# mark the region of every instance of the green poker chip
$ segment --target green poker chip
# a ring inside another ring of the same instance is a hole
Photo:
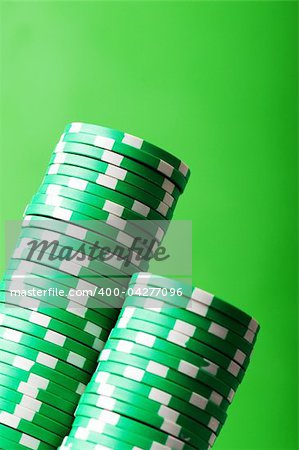
[[[166,176],[178,186],[183,191],[189,178],[187,173],[187,177],[166,161],[149,153],[141,151],[136,152],[136,148],[127,145],[123,143],[113,142],[109,141],[108,144],[106,139],[98,135],[89,135],[85,133],[67,133],[62,136],[60,143],[61,145],[65,142],[73,142],[90,145],[96,147],[112,150],[117,153],[142,163],[156,170]]]
[[[133,298],[136,302],[132,306],[138,306],[159,311],[163,310],[167,314],[176,309],[178,314],[186,312],[195,316],[203,317],[213,322],[215,322],[221,326],[233,332],[246,340],[249,344],[254,345],[257,336],[250,330],[243,325],[221,312],[198,301],[189,299],[185,296],[176,294],[177,290],[173,288],[166,289],[166,293],[158,292],[156,290],[161,290],[162,288],[144,284],[134,283],[131,278],[127,292],[126,303],[128,307]]]
[[[5,305],[1,308],[7,316],[0,319],[2,324],[8,323],[9,317],[11,317],[10,326],[13,326],[13,320],[15,319],[17,325],[19,325],[23,332],[26,332],[26,322],[29,322],[28,328],[28,332],[35,332],[35,335],[47,342],[54,342],[64,348],[64,342],[66,343],[65,348],[76,350],[93,360],[97,353],[98,352],[92,349],[94,342],[94,336],[89,335],[84,330],[75,329],[69,324],[63,323],[43,313],[34,311],[29,309],[14,307],[8,307]],[[104,340],[108,339],[109,331],[99,328],[99,339]]]
[[[118,253],[119,246],[116,245],[108,247],[104,245],[99,246],[98,241],[82,246],[82,240],[68,236],[67,236],[56,231],[27,227],[28,228],[23,228],[19,236],[19,239],[25,237],[32,238],[32,240],[38,240],[52,242],[58,241],[60,250],[63,247],[68,247],[74,250],[73,251],[78,253],[82,260],[90,263],[93,262],[95,264],[102,261],[104,262],[106,257],[111,254],[111,258],[113,257],[118,259],[120,267],[124,267],[124,271],[128,271],[134,273],[145,265],[149,265],[147,261],[141,259],[135,263],[131,258],[131,254],[129,249],[122,251],[131,259],[127,259]],[[94,255],[91,253],[93,249],[97,250]]]
[[[9,388],[0,384],[0,397],[9,401],[16,405],[20,404],[31,410],[36,411],[47,417],[52,418],[55,422],[63,424],[70,428],[72,423],[73,419],[72,415],[60,409],[56,405],[56,401],[60,401],[63,405],[63,402],[60,397],[56,396],[56,400],[53,394],[52,395],[38,388],[38,393],[36,397],[32,397],[21,393],[14,389]],[[1,370],[7,368],[7,374],[12,367],[10,367],[4,364],[0,364]],[[12,370],[12,377],[14,373]]]
[[[101,187],[104,187],[128,197],[143,204],[152,209],[161,216],[162,219],[168,220],[172,218],[174,209],[174,205],[172,208],[161,199],[155,197],[148,193],[138,186],[136,187],[127,183],[105,174],[101,174],[98,176],[96,172],[82,167],[78,167],[65,164],[53,164],[48,167],[46,178],[50,175],[68,176],[86,182],[96,184]]]
[[[13,342],[13,335],[25,346],[35,351],[42,352],[65,363],[88,373],[92,373],[95,368],[95,362],[89,361],[84,357],[75,353],[70,350],[63,348],[61,348],[54,344],[46,342],[39,338],[34,337],[34,336],[19,332],[13,329],[3,328],[0,330],[0,334],[1,346],[3,341],[7,342]]]
[[[140,273],[132,276],[132,282],[136,283],[159,286],[166,288],[176,288],[181,290],[184,296],[193,300],[196,300],[214,308],[235,319],[256,334],[259,329],[259,324],[250,316],[241,310],[211,294],[198,288],[195,288],[180,281],[177,281],[154,275],[147,273]]]
[[[45,195],[49,198],[53,197],[58,199],[62,198],[68,200],[72,200],[79,201],[87,205],[91,205],[95,207],[99,208],[103,211],[121,218],[125,215],[122,213],[129,210],[125,209],[123,212],[123,207],[115,203],[92,194],[86,194],[78,190],[52,184],[43,184],[39,191],[39,194]],[[145,250],[150,250],[151,242],[160,241],[162,240],[169,225],[169,222],[158,220],[154,220],[146,219],[139,214],[133,211],[131,217],[127,220],[134,221],[134,235],[136,235],[136,228],[138,233],[140,228],[143,235],[143,231],[151,238],[144,245]],[[93,244],[100,241],[101,245],[106,245],[112,250],[122,245],[127,249],[127,254],[130,254],[129,251],[133,251],[125,243],[114,241],[104,234],[96,233],[93,234],[89,233],[89,237],[92,241],[91,243]],[[55,227],[52,231],[59,233],[60,229],[63,229],[62,233],[66,235],[66,231],[78,231],[79,237],[75,236],[69,236],[81,240],[88,230],[82,230],[84,225],[76,229],[74,224],[67,227],[66,228],[65,223],[58,224],[54,219]],[[132,259],[139,270],[141,269],[143,260]],[[51,223],[50,218],[48,223]]]
[[[201,399],[205,404],[207,400],[220,408],[225,413],[234,396],[231,395],[227,398],[223,396],[206,384],[199,382],[191,386],[186,387],[184,383],[179,385],[174,381],[149,372],[136,370],[134,366],[127,367],[125,364],[105,361],[101,361],[99,364],[97,369],[91,380],[91,383],[97,383],[99,373],[107,373],[122,377],[126,380],[130,380],[137,381],[151,387],[155,386],[159,389],[177,397],[192,404],[202,404]]]
[[[112,292],[119,293],[119,299],[115,294],[113,299],[115,302],[111,302],[111,307],[120,307],[123,303],[123,298],[125,294],[127,282],[130,277],[130,275],[123,272],[113,266],[101,261],[91,261],[80,263],[80,261],[74,261],[67,259],[61,260],[56,258],[53,254],[52,249],[56,251],[64,251],[65,247],[58,245],[53,241],[54,246],[42,252],[41,256],[35,252],[33,253],[28,245],[31,241],[31,237],[22,237],[18,242],[17,247],[12,257],[8,266],[9,270],[13,269],[11,262],[15,260],[21,261],[34,262],[57,270],[61,272],[65,272],[69,274],[77,277],[85,281],[96,282],[96,286],[99,286],[108,284]],[[37,241],[43,242],[38,239]]]
[[[72,439],[79,439],[86,435],[88,439],[96,444],[97,440],[101,443],[102,436],[107,437],[113,438],[119,442],[123,442],[125,445],[129,444],[134,448],[136,444],[144,450],[149,450],[156,447],[162,450],[163,449],[167,450],[167,449],[171,448],[160,443],[159,441],[157,442],[152,438],[150,437],[150,433],[148,431],[149,437],[130,431],[115,426],[108,423],[102,423],[100,433],[95,430],[95,432],[91,429],[80,426],[80,421],[78,421],[78,426],[75,418],[75,421],[69,436]],[[181,446],[184,444],[177,441],[176,444]],[[154,429],[153,429],[152,435],[154,435]],[[86,420],[83,422],[86,423]]]
[[[35,412],[22,405],[18,405],[12,402],[7,399],[0,397],[0,408],[1,412],[5,412],[11,415],[15,416],[16,419],[20,419],[26,422],[31,423],[45,430],[54,434],[57,438],[60,436],[64,436],[68,431],[68,427],[60,423],[56,422],[52,419],[44,415],[39,412]]]
[[[122,193],[106,187],[78,177],[67,175],[53,174],[55,175],[45,175],[43,182],[44,190],[48,193],[64,196],[60,192],[67,193],[71,188],[72,194],[77,191],[79,196],[81,193],[90,195],[97,198],[101,207],[117,215],[122,214],[123,210],[127,209],[129,215],[130,212],[137,214],[140,220],[156,221],[158,225],[165,233],[169,227],[169,223],[163,215],[154,209],[145,204],[141,201],[135,200],[134,198]],[[150,229],[150,225],[145,222],[143,226]]]
[[[164,236],[164,235],[167,230],[168,222],[163,220],[163,217],[158,216],[152,220],[147,219],[143,216],[136,212],[128,209],[122,206],[112,202],[106,198],[105,199],[96,195],[76,189],[62,186],[58,186],[54,184],[46,184],[45,179],[43,184],[40,188],[37,195],[44,195],[48,197],[61,197],[70,201],[77,201],[88,206],[93,207],[106,214],[104,215],[104,219],[109,218],[108,214],[110,214],[125,220],[133,222],[133,225],[137,225],[142,231],[151,236],[156,237],[159,232]]]
[[[16,444],[16,443],[12,441],[7,439],[0,434],[0,439],[2,448],[4,449],[5,448],[13,450],[21,450],[25,448],[28,449],[27,444],[26,446],[20,445],[22,444]],[[18,448],[16,448],[17,446],[18,445]]]
[[[125,345],[120,343],[120,348],[128,348],[128,353],[133,345],[134,344],[142,346],[142,350],[145,354],[148,352],[155,351],[159,352],[159,358],[161,358],[161,352],[166,358],[170,356],[173,358],[169,360],[173,364],[173,368],[189,376],[200,378],[205,379],[205,374],[208,374],[213,377],[219,377],[220,380],[231,387],[237,388],[241,380],[242,379],[237,379],[226,370],[222,368],[214,362],[208,359],[205,354],[205,348],[196,354],[185,348],[182,348],[172,343],[156,337],[148,333],[127,329],[118,329],[114,328],[111,332],[109,340],[106,345],[110,345],[111,340],[122,341],[128,342]]]
[[[31,206],[37,205],[41,205],[53,207],[73,212],[73,214],[78,214],[90,220],[103,221],[110,223],[116,222],[117,226],[122,227],[127,226],[127,232],[136,239],[146,239],[149,241],[156,239],[156,236],[160,236],[161,232],[154,222],[147,223],[145,227],[141,228],[141,226],[143,221],[138,220],[130,220],[130,217],[120,217],[103,210],[97,207],[92,206],[81,201],[75,200],[57,195],[47,195],[38,193],[31,200]],[[145,228],[149,228],[153,223],[152,230]]]
[[[138,356],[126,354],[114,351],[110,351],[109,353],[102,353],[99,358],[99,362],[106,361],[117,363],[126,364],[143,372],[150,372],[160,377],[174,382],[185,387],[196,391],[197,385],[197,380],[195,380],[186,375],[168,367],[162,366],[154,361],[149,360]],[[227,398],[231,395],[231,388],[219,379],[207,373],[203,372],[202,371],[200,381]]]
[[[78,296],[76,301],[78,304],[97,311],[98,310],[104,315],[112,319],[114,323],[119,311],[103,300],[104,296],[108,298],[106,293],[109,288],[109,298],[112,297],[114,303],[116,300],[116,296],[120,298],[119,303],[120,307],[123,303],[123,297],[125,294],[125,290],[106,277],[101,277],[101,285],[96,285],[91,282],[85,280],[81,280],[76,276],[59,270],[59,269],[46,266],[39,261],[35,262],[31,261],[17,260],[15,259],[10,261],[9,266],[10,270],[6,272],[12,277],[16,274],[19,278],[22,274],[27,278],[27,276],[34,278],[37,276],[48,282],[53,280],[53,283],[57,283],[57,289],[66,290],[67,295],[73,297],[71,294],[78,291],[83,292],[84,297]],[[1,288],[6,289],[9,285],[4,279],[1,283]],[[9,278],[10,280],[15,278]]]
[[[145,237],[141,229],[134,231],[134,236],[130,235],[132,224],[129,222],[117,217],[112,219],[111,216],[106,220],[99,220],[82,214],[67,208],[59,206],[51,206],[40,203],[30,203],[25,210],[25,217],[30,216],[36,216],[39,221],[41,217],[61,220],[68,223],[84,223],[85,228],[99,233],[103,231],[103,227],[110,227],[111,236],[118,235],[127,236],[127,240],[130,244],[142,242],[143,244],[143,238],[146,245],[142,244],[145,249],[157,248],[158,241],[149,235]]]
[[[47,392],[61,398],[66,403],[65,408],[69,408],[65,410],[69,413],[80,399],[80,394],[75,392],[70,391],[67,387],[65,388],[59,385],[54,382],[50,381],[46,378],[38,377],[31,376],[23,371],[19,370],[13,370],[17,369],[9,365],[10,373],[7,375],[4,373],[9,371],[6,369],[1,376],[0,385],[8,387],[6,388],[14,389],[17,387],[22,391],[24,391],[26,395],[33,392],[36,393],[36,391],[39,387],[39,383],[46,387]],[[1,350],[1,355],[3,353]],[[12,376],[15,375],[16,377]]]
[[[102,247],[101,246],[99,252],[100,256],[93,256],[87,248],[82,248],[82,241],[81,243],[72,238],[67,237],[58,233],[52,231],[42,230],[35,228],[24,228],[19,235],[19,244],[25,239],[24,251],[28,246],[28,254],[27,259],[30,260],[30,256],[34,248],[29,245],[30,242],[35,242],[40,246],[45,245],[47,248],[46,254],[53,254],[58,255],[57,259],[63,260],[63,252],[66,256],[66,260],[71,259],[75,263],[80,265],[80,263],[86,267],[96,272],[99,270],[103,270],[104,274],[111,267],[118,270],[124,276],[130,276],[131,273],[134,273],[139,269],[128,260],[124,259]],[[43,249],[41,255],[43,256],[44,252]],[[61,259],[59,257],[62,253]],[[144,263],[148,264],[145,260]]]
[[[158,305],[159,300],[139,297],[140,296],[127,295],[124,307],[131,307],[140,309],[139,314],[144,314],[147,316],[151,316],[150,312],[153,310],[157,313],[170,318],[173,320],[185,322],[192,326],[206,331],[219,338],[227,341],[239,348],[250,357],[254,345],[250,343],[246,339],[240,336],[226,326],[220,324],[204,316],[199,315],[186,310],[180,307],[176,306],[171,307],[171,299],[168,303],[162,299],[159,307],[155,309],[155,305]],[[179,302],[179,297],[177,297],[177,301]]]
[[[187,165],[170,153],[140,138],[124,132],[97,125],[74,122],[66,126],[64,133],[86,133],[110,139],[110,145],[113,145],[115,141],[126,145],[132,147],[137,150],[142,151],[162,159],[172,166],[177,170],[188,180],[190,174],[190,170]]]
[[[140,421],[136,421],[129,417],[119,415],[111,411],[110,414],[115,414],[120,435],[123,433],[125,437],[127,430],[131,433],[137,434],[139,433],[143,436],[148,436],[150,440],[152,436],[160,433],[164,435],[163,442],[166,441],[165,448],[182,449],[186,449],[190,450],[195,448],[192,445],[185,442],[160,430],[150,426]],[[81,414],[75,418],[72,429],[70,433],[70,437],[78,439],[82,433],[82,430],[86,434],[89,442],[102,445],[107,442],[108,435],[104,434],[100,434],[96,431],[90,430],[90,416],[92,415],[98,418],[100,424],[101,414],[105,411],[98,408],[94,408],[86,405],[82,405],[77,409],[77,413]],[[196,448],[204,450],[208,448],[208,444],[202,441],[201,445],[197,446]],[[152,442],[151,446],[156,442],[161,445],[160,440]],[[115,446],[119,440],[120,439],[115,439]],[[109,435],[110,440],[111,438],[112,431]],[[121,444],[125,445],[123,439]]]
[[[107,317],[102,314],[102,307],[92,311],[81,304],[73,302],[61,296],[62,288],[55,287],[37,279],[22,283],[22,287],[17,283],[18,288],[22,288],[21,292],[16,294],[13,292],[17,286],[13,282],[9,282],[10,272],[6,272],[7,281],[0,283],[0,301],[2,310],[14,309],[21,308],[30,310],[34,310],[38,313],[43,314],[66,324],[70,327],[76,328],[72,331],[76,334],[77,330],[81,336],[83,332],[87,334],[88,346],[99,351],[103,348],[103,339],[98,338],[99,334],[109,333],[113,326],[108,327]],[[39,292],[46,292],[47,289],[59,289],[60,295],[56,295],[42,296],[42,300],[40,300]],[[96,306],[94,302],[89,303],[94,307]],[[26,293],[26,298],[23,293],[24,289]]]
[[[149,326],[156,325],[163,327],[170,332],[183,334],[182,341],[186,335],[186,345],[188,348],[188,339],[190,338],[208,345],[232,359],[236,362],[236,365],[232,371],[235,376],[242,372],[241,365],[245,364],[248,367],[250,354],[248,355],[241,351],[237,346],[206,331],[181,320],[176,320],[163,314],[138,308],[133,308],[124,306],[120,314],[119,321],[123,318],[125,322],[127,319],[131,324],[131,320],[136,325],[135,321],[145,321]]]
[[[122,439],[117,439],[97,431],[93,432],[86,430],[84,430],[81,426],[78,430],[77,427],[73,427],[70,435],[66,437],[63,444],[59,448],[59,450],[69,450],[71,444],[71,448],[75,450],[93,450],[97,445],[101,448],[105,449],[126,450],[132,450],[132,444],[129,444]]]
[[[191,411],[189,411],[189,405],[184,403],[184,409],[180,410],[176,410],[169,407],[164,407],[160,404],[142,396],[138,395],[138,391],[134,393],[127,390],[115,387],[113,394],[106,396],[112,399],[121,401],[125,403],[134,405],[143,410],[145,410],[169,420],[171,420],[173,416],[180,414],[184,416],[188,416],[188,421],[196,427],[196,421],[202,426],[203,425],[218,435],[222,426],[218,420],[201,411],[196,411],[196,415],[191,415],[194,410],[191,406]],[[96,406],[100,395],[105,396],[105,386],[103,383],[103,392],[99,389],[97,393],[90,393],[86,391],[82,399],[82,403],[87,405]]]
[[[7,271],[5,274],[5,280],[0,283],[0,291],[3,292],[7,291],[7,296],[0,294],[1,302],[11,305],[25,307],[26,303],[23,299],[28,297],[33,299],[26,304],[31,308],[44,310],[44,314],[48,314],[54,318],[83,330],[97,338],[100,331],[98,327],[108,330],[112,329],[115,322],[112,317],[113,309],[106,304],[102,304],[97,300],[86,301],[86,296],[80,301],[82,295],[76,294],[76,291],[72,290],[68,287],[55,281],[52,282],[46,278],[35,274],[28,275],[21,279],[17,277],[18,271]],[[92,346],[95,348],[96,343]],[[116,311],[114,315],[116,318]],[[109,311],[110,317],[108,315]]]
[[[231,357],[211,347],[207,342],[199,341],[182,333],[168,329],[158,325],[147,322],[146,327],[147,333],[172,343],[179,347],[185,348],[195,353],[206,357],[224,369],[231,367],[232,361]],[[115,328],[122,329],[129,329],[141,332],[145,329],[144,322],[137,319],[132,319],[125,317],[120,317],[116,323]],[[242,368],[245,368],[244,363]]]
[[[75,213],[71,211],[60,208],[54,210],[47,207],[41,208],[42,205],[35,205],[34,214],[25,216],[22,226],[38,227],[42,228],[52,223],[58,228],[48,228],[58,232],[66,230],[66,234],[73,232],[73,237],[87,241],[90,240],[93,242],[102,239],[102,236],[106,237],[115,242],[121,245],[131,249],[136,242],[136,238],[128,234],[128,225],[126,221],[112,220],[114,221],[104,221],[92,220],[88,217],[80,215],[78,219],[70,222],[70,218],[74,217]],[[144,249],[150,249],[152,245],[152,240],[148,240],[143,245]],[[159,243],[163,238],[163,233],[160,233],[156,238]],[[33,205],[29,205],[27,209],[32,208]],[[50,214],[52,210],[55,214]],[[74,227],[76,227],[76,231],[74,233]]]
[[[18,299],[13,306],[9,303],[14,296],[8,293],[7,299],[0,295],[0,309],[7,315],[28,321],[40,326],[64,335],[68,338],[74,340],[74,346],[82,351],[86,352],[85,346],[89,347],[91,351],[86,353],[93,359],[96,351],[102,350],[104,343],[108,337],[112,327],[108,328],[110,322],[104,320],[106,318],[98,313],[93,322],[81,319],[77,316],[75,316],[78,320],[75,327],[71,322],[69,318],[73,315],[61,309],[61,303],[58,302],[48,306],[47,310],[41,308],[40,312],[36,307],[32,312],[34,304],[26,306],[22,302],[18,303]],[[64,322],[60,320],[64,312],[66,315]],[[44,283],[40,286],[47,287]],[[80,307],[78,303],[76,310]],[[4,317],[0,322],[5,321]],[[54,315],[57,311],[57,317]],[[81,344],[78,347],[77,343]],[[47,305],[43,303],[41,305]]]
[[[181,413],[167,408],[160,408],[158,412],[152,409],[152,402],[146,402],[145,399],[133,395],[129,397],[126,392],[124,398],[108,397],[103,394],[87,394],[83,396],[79,406],[90,406],[96,408],[102,405],[109,405],[109,408],[117,408],[112,410],[125,415],[129,414],[134,416],[136,413],[135,407],[139,412],[139,418],[140,420],[150,424],[152,417],[155,424],[164,421],[169,421],[169,429],[173,429],[170,424],[176,424],[182,427],[187,433],[187,429],[192,430],[200,431],[200,434],[205,438],[210,439],[211,436],[215,437],[214,431],[203,425],[200,421],[196,421],[192,418],[186,417],[185,413]],[[173,430],[171,434],[176,432]]]
[[[34,262],[74,276],[88,282],[101,286],[101,280],[108,277],[109,281],[110,287],[119,287],[121,294],[126,291],[126,286],[128,282],[129,276],[111,266],[101,262],[97,265],[97,272],[82,265],[74,263],[73,261],[63,260],[64,261],[57,260],[53,260],[50,249],[42,253],[42,259],[36,254],[30,255],[30,249],[23,248],[27,245],[27,240],[23,239],[23,241],[19,243],[18,247],[15,252],[8,265],[8,269],[14,268],[11,264],[13,260]],[[102,270],[105,274],[105,275],[99,271]]]
[[[3,369],[3,375],[9,370],[13,377],[14,373],[16,377],[27,382],[30,375],[34,379],[46,379],[47,392],[59,397],[60,396],[65,397],[64,403],[73,400],[71,403],[76,404],[80,398],[86,387],[86,384],[79,382],[71,376],[73,371],[70,371],[70,375],[66,375],[42,363],[36,362],[31,359],[12,353],[10,348],[8,348],[7,352],[0,350],[0,359]],[[4,368],[4,364],[9,367],[6,369]],[[55,397],[54,401],[58,401]]]
[[[103,396],[98,396],[98,402],[97,406],[91,406],[83,403],[84,398],[83,397],[76,411],[76,417],[80,416],[84,416],[97,419],[101,411],[107,409],[105,405],[109,403],[109,410],[150,425],[158,429],[161,429],[176,438],[188,443],[196,448],[206,448],[210,445],[209,441],[214,442],[215,437],[214,433],[210,432],[206,429],[198,424],[194,432],[188,429],[188,426],[192,426],[190,421],[181,416],[177,418],[177,423],[167,421],[147,411],[141,409],[137,406],[133,406],[120,401],[113,400]]]
[[[54,151],[56,153],[67,153],[85,156],[108,163],[136,174],[147,180],[150,180],[159,187],[163,189],[175,198],[177,198],[181,193],[178,187],[171,181],[167,177],[145,165],[112,151],[88,145],[76,143],[63,143],[62,146],[59,142]]]
[[[97,394],[102,392],[105,393],[104,389],[112,395],[120,393],[120,395],[124,395],[124,391],[135,394],[150,400],[161,406],[162,405],[180,411],[185,411],[188,416],[191,415],[192,418],[197,418],[198,412],[205,412],[207,416],[214,417],[223,424],[226,422],[227,414],[222,409],[203,396],[192,392],[187,394],[188,401],[184,398],[180,398],[176,395],[154,386],[150,386],[138,381],[132,380],[116,375],[107,373],[108,372],[100,371],[95,373],[93,380],[88,385],[85,391],[85,393]],[[210,392],[207,396],[211,396]]]
[[[142,177],[124,169],[102,161],[81,155],[64,153],[57,153],[52,155],[49,166],[53,164],[60,164],[69,165],[90,170],[95,172],[94,181],[95,183],[102,174],[109,176],[121,182],[121,186],[124,183],[131,185],[135,188],[139,188],[141,186],[145,196],[150,194],[162,201],[171,208],[175,206],[175,202],[178,198],[180,194],[175,192],[176,198],[161,187],[159,187],[150,181],[143,178]]]
[[[14,281],[14,272],[9,271],[5,273],[6,281],[0,283],[0,302],[4,304],[8,307],[11,305],[31,309],[44,314],[48,315],[87,333],[92,335],[94,339],[93,348],[100,350],[102,347],[102,343],[98,338],[102,328],[109,331],[112,329],[115,322],[110,319],[102,313],[102,309],[99,308],[95,311],[67,297],[68,291],[64,286],[57,283],[51,282],[43,278],[33,274],[24,279],[21,285],[17,283],[20,288],[24,289],[31,300],[26,303],[23,300],[22,292],[16,296],[9,290],[9,286],[16,287],[8,281]],[[32,289],[48,292],[48,293],[57,291],[57,295],[42,295],[42,301]],[[1,291],[7,287],[7,292]],[[31,293],[36,295],[30,296]]]
[[[141,422],[137,421],[125,416],[120,415],[111,411],[108,415],[99,409],[97,412],[99,422],[106,426],[102,427],[104,431],[104,434],[111,436],[116,437],[122,441],[124,439],[128,436],[130,443],[131,441],[131,435],[134,440],[134,435],[136,434],[142,438],[148,440],[150,445],[155,444],[165,446],[168,448],[179,449],[192,449],[189,445],[182,441],[166,433]],[[84,432],[88,432],[88,439],[96,443],[97,441],[97,437],[93,432],[94,428],[92,419],[84,415],[80,415],[75,418],[71,435],[80,438]],[[107,416],[113,421],[113,427],[117,433],[113,435],[113,430],[105,424],[110,425],[106,421]],[[88,412],[88,408],[84,408],[83,413]],[[137,441],[133,441],[134,445]]]
[[[181,359],[174,353],[172,356],[162,351],[146,347],[125,339],[109,339],[103,351],[104,354],[112,350],[147,358],[170,368],[172,368],[186,374],[192,378],[200,380],[202,371],[215,376],[236,391],[240,383],[240,382],[233,376],[209,361],[203,358],[193,355],[187,356],[187,352],[185,352],[186,358]]]
[[[112,254],[118,255],[124,259],[127,259],[139,269],[146,263],[148,263],[149,258],[156,249],[158,244],[154,241],[141,243],[129,238],[129,236],[124,233],[119,232],[119,235],[111,238],[108,234],[106,229],[103,229],[99,226],[97,232],[92,231],[85,228],[86,224],[81,222],[77,224],[64,222],[56,219],[52,219],[40,218],[40,220],[36,217],[30,219],[28,215],[22,224],[22,230],[30,229],[31,230],[38,229],[63,235],[61,237],[69,237],[81,242],[84,246],[91,249],[95,247],[97,249],[103,247],[108,247]],[[100,225],[103,225],[102,221]]]
[[[18,450],[28,448],[33,448],[37,450],[53,450],[56,448],[52,445],[48,444],[42,440],[34,437],[32,435],[24,433],[16,429],[14,429],[8,425],[1,423],[0,426],[0,441],[4,443],[3,439],[9,441],[9,443],[12,443],[12,447],[6,447],[13,450]]]
[[[24,419],[19,418],[14,415],[9,413],[2,409],[1,408],[0,415],[0,421],[2,425],[5,425],[21,433],[27,434],[32,437],[38,440],[49,444],[50,445],[58,447],[61,441],[61,436],[55,435],[53,431],[48,431],[50,430],[43,429],[38,425],[31,423]],[[10,435],[8,433],[7,437]]]
[[[86,385],[88,383],[90,376],[88,373],[64,361],[58,359],[49,354],[39,350],[27,346],[21,343],[17,343],[7,340],[1,339],[1,346],[2,350],[12,354],[16,356],[17,355],[50,368],[58,372],[68,376],[75,379],[79,383]]]

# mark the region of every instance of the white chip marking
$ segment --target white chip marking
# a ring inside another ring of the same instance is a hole
[[[226,328],[214,322],[212,322],[210,326],[208,331],[218,337],[225,340],[227,337],[229,330]]]
[[[116,350],[122,352],[130,354],[132,352],[133,348],[133,342],[125,341],[124,340],[120,340],[117,345],[117,346]]]
[[[68,182],[68,186],[71,188],[77,189],[83,191],[85,191],[86,188],[88,184],[89,183],[85,180],[84,180],[77,178],[72,178],[74,177],[70,178]]]
[[[181,360],[178,368],[179,372],[183,373],[195,379],[199,371],[199,368],[196,366],[188,362]]]
[[[99,358],[101,362],[102,361],[106,361],[109,360],[110,354],[111,354],[111,350],[107,349],[104,349],[101,353]]]
[[[38,355],[36,362],[40,364],[44,365],[53,369],[55,369],[56,366],[58,362],[58,359],[46,354],[39,352]]]
[[[149,395],[149,399],[165,405],[168,405],[171,400],[172,396],[169,394],[156,388],[151,388]]]
[[[159,363],[157,363],[154,361],[149,361],[148,365],[147,366],[146,371],[151,373],[155,374],[164,378],[166,378],[169,368],[166,366]]]
[[[43,327],[48,328],[51,321],[51,319],[50,317],[45,315],[38,312],[33,311],[30,315],[30,319],[29,317],[30,322],[37,324]]]
[[[124,208],[124,207],[113,202],[109,200],[106,200],[103,206],[103,210],[109,212],[118,216],[120,216],[123,214]]]
[[[111,411],[115,408],[115,403],[116,403],[114,399],[108,397],[100,396],[99,397],[97,400],[96,405],[99,407],[104,408]]]
[[[227,370],[229,371],[227,372],[229,372],[236,377],[237,377],[240,372],[241,368],[238,364],[233,361],[231,361],[231,362]]]
[[[37,439],[23,433],[22,434],[20,441],[20,444],[32,450],[38,450],[38,449],[40,446],[40,441]]]
[[[109,175],[103,174],[99,174],[97,179],[96,182],[98,184],[109,188],[115,190],[118,182],[119,181],[115,178],[107,176]]]
[[[53,216],[56,218],[63,220],[68,221],[71,219],[73,212],[70,210],[63,208],[59,207],[55,207],[54,211],[53,212]]]
[[[87,322],[87,323],[84,328],[84,332],[85,331],[90,334],[96,337],[99,337],[101,335],[102,329],[101,327],[91,322]]]
[[[68,362],[80,368],[83,368],[86,361],[86,358],[73,352],[70,352],[67,358],[67,362]]]
[[[157,168],[157,170],[161,172],[165,175],[170,178],[172,176],[174,169],[171,165],[166,162],[162,160],[161,159]]]
[[[127,133],[124,133],[124,136],[122,140],[122,143],[129,145],[137,149],[141,149],[144,141],[143,139],[137,137]]]
[[[104,150],[102,156],[101,155],[101,160],[114,165],[116,166],[120,166],[124,158],[122,155],[106,150]]]
[[[186,347],[187,343],[188,343],[190,338],[188,336],[178,332],[171,330],[168,335],[167,338],[168,341],[176,344],[182,347]]]
[[[209,306],[210,306],[214,297],[215,296],[203,290],[198,288],[194,288],[192,293],[191,295],[191,299],[199,301]],[[190,289],[192,289],[191,287],[190,285]]]
[[[142,381],[145,371],[144,370],[129,366],[127,366],[124,371],[124,377],[138,381]]]
[[[60,345],[58,346],[63,347],[65,343],[67,337],[57,332],[50,330],[48,330],[44,338],[47,341],[55,344],[56,345]]]
[[[63,142],[58,142],[58,143],[55,148],[55,153],[59,153],[64,151],[65,145],[67,143]]]
[[[200,409],[205,410],[208,403],[208,399],[194,392],[193,392],[190,399],[190,403]]]
[[[148,347],[153,347],[155,343],[156,339],[153,335],[151,335],[141,332],[137,332],[135,342],[139,344],[144,345]]]
[[[196,331],[196,327],[186,322],[180,320],[176,320],[175,323],[174,330],[187,335],[188,336],[193,337]]]
[[[246,354],[240,350],[238,349],[236,352],[234,357],[235,361],[236,361],[241,365],[243,364],[246,359]]]
[[[99,136],[97,135],[94,140],[94,145],[105,149],[112,150],[115,142],[115,140],[110,138],[106,137]]]
[[[119,180],[124,181],[126,178],[128,172],[125,170],[119,167],[111,165],[109,165],[105,172],[106,175],[116,178]]]
[[[158,205],[157,212],[158,212],[164,216],[164,218],[167,214],[169,209],[168,204],[167,206],[164,202],[160,202],[159,207]]]
[[[132,207],[132,211],[133,211],[143,216],[143,217],[147,217],[148,216],[150,212],[150,208],[142,203],[138,201],[135,200]]]
[[[183,175],[183,176],[187,177],[186,176],[189,170],[189,168],[185,163],[181,162],[179,168],[179,173],[180,171]]]
[[[64,164],[66,159],[66,154],[64,153],[59,153],[55,155],[54,160],[54,164]]]
[[[34,361],[32,361],[26,358],[20,356],[16,356],[13,361],[13,364],[11,364],[15,367],[20,368],[25,371],[30,371],[34,365]]]

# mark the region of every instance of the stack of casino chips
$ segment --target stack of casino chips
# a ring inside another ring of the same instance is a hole
[[[148,270],[149,260],[140,257],[135,250],[136,240],[142,241],[145,250],[152,255],[163,239],[177,202],[187,183],[190,173],[187,166],[171,154],[135,136],[95,125],[74,123],[67,126],[53,154],[41,187],[27,207],[18,241],[0,286],[1,303],[0,362],[0,449],[17,449],[52,450],[58,447],[69,432],[78,402],[96,367],[98,357],[117,319],[131,275],[136,272]],[[107,248],[108,258],[93,258],[85,249],[96,246],[101,249]],[[120,246],[124,252],[120,258],[117,252]]]
[[[246,372],[259,329],[258,323],[251,317],[236,307],[200,289],[192,287],[177,281],[146,273],[139,273],[132,276],[125,302],[119,318],[99,358],[98,366],[79,403],[71,431],[64,441],[61,450],[117,449],[121,450],[138,449],[148,450],[189,449],[205,450],[212,447],[226,420],[228,407],[232,402],[236,391]]]

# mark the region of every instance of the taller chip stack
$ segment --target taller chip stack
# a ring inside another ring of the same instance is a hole
[[[125,302],[119,318],[100,356],[97,369],[80,400],[70,434],[66,437],[60,450],[94,450],[103,449],[126,450],[208,450],[213,446],[227,418],[227,410],[246,372],[259,329],[258,323],[249,315],[232,305],[199,288],[194,288],[179,281],[165,278],[148,273],[139,273],[132,276]]]
[[[137,137],[104,127],[80,123],[73,123],[67,126],[51,158],[43,183],[27,208],[16,248],[1,283],[0,378],[0,448],[7,450],[16,449],[53,450],[60,445],[64,436],[68,434],[79,399],[96,367],[97,359],[117,319],[131,275],[136,272],[148,270],[149,260],[162,241],[179,197],[184,190],[190,175],[188,167],[173,155]],[[136,241],[141,244],[142,252],[136,251]]]

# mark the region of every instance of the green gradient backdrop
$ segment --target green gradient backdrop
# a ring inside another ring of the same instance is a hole
[[[192,171],[190,183],[177,208],[176,219],[193,219],[193,271],[194,283],[214,292],[244,308],[260,320],[262,329],[251,367],[230,411],[229,417],[215,450],[297,450],[297,300],[296,219],[297,170],[296,151],[297,65],[297,6],[295,2],[173,2],[39,2],[1,2],[1,181],[1,227],[9,219],[20,219],[25,206],[39,186],[53,147],[67,122],[76,120],[103,124],[135,133],[171,150],[190,164]],[[4,236],[2,240],[2,270],[4,266]]]

